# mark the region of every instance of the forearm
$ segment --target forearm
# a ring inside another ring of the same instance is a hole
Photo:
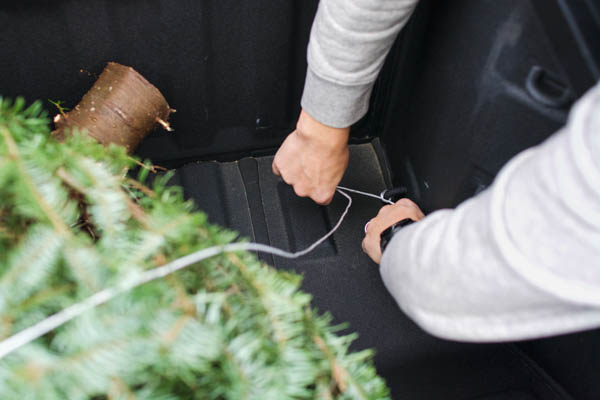
[[[567,127],[545,143],[518,156],[507,164],[490,189],[453,210],[445,210],[434,213],[418,223],[399,232],[389,245],[382,259],[381,272],[386,285],[401,307],[426,329],[440,336],[456,339],[477,341],[522,339],[566,332],[600,326],[600,182],[600,145],[597,132],[600,128],[600,86],[587,95],[572,115]]]
[[[318,11],[313,24],[308,51],[308,69],[302,103],[302,107],[312,116],[324,124],[335,127],[347,127],[362,117],[367,111],[370,94],[375,80],[398,33],[408,20],[418,0],[321,0]]]

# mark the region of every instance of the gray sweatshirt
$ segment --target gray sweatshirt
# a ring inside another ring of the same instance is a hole
[[[452,210],[439,210],[396,234],[384,253],[380,269],[384,283],[401,308],[427,331],[440,337],[469,341],[491,341],[533,338],[600,327],[600,83],[574,105],[567,125],[545,142],[516,156],[503,168],[490,188]],[[307,112],[323,123],[339,127],[347,126],[364,116],[372,86],[395,37],[412,13],[416,0],[321,0],[312,31],[308,54],[309,65],[302,105]]]

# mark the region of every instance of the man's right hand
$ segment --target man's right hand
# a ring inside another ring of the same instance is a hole
[[[298,121],[296,130],[288,135],[276,154],[272,165],[273,171],[276,175],[280,175],[287,184],[292,185],[296,194],[301,197],[308,197],[320,204],[329,204],[342,177],[348,164],[349,152],[347,144],[350,128],[334,128],[320,123],[303,110]]]

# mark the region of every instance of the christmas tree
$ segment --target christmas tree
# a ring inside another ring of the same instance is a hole
[[[389,396],[383,380],[376,375],[370,351],[350,352],[348,347],[355,336],[339,336],[327,315],[320,315],[311,308],[310,296],[300,290],[300,276],[276,270],[259,262],[253,253],[227,252],[194,264],[178,272],[128,290],[0,358],[0,399],[280,399],[377,399]],[[0,97],[0,342],[91,296],[197,250],[234,241],[237,234],[207,223],[206,216],[184,200],[181,188],[167,185],[168,174],[146,184],[150,167],[139,168],[137,179],[131,177],[137,162],[118,145],[103,146],[95,140],[74,130],[60,142],[50,133],[49,122],[39,102],[27,107],[21,98],[12,103]]]

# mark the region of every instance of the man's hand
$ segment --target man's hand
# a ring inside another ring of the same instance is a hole
[[[383,231],[395,223],[408,218],[418,221],[424,218],[424,215],[420,209],[415,203],[405,198],[400,200],[393,205],[388,205],[381,208],[376,217],[370,220],[365,227],[366,234],[362,244],[363,251],[368,254],[371,259],[379,265],[382,255],[380,245],[380,236]]]
[[[334,128],[320,123],[303,110],[298,121],[296,130],[287,137],[277,152],[272,165],[273,171],[276,175],[280,175],[287,184],[292,185],[296,194],[301,197],[308,197],[320,204],[329,204],[342,177],[348,164],[349,152],[347,144],[350,128]]]

